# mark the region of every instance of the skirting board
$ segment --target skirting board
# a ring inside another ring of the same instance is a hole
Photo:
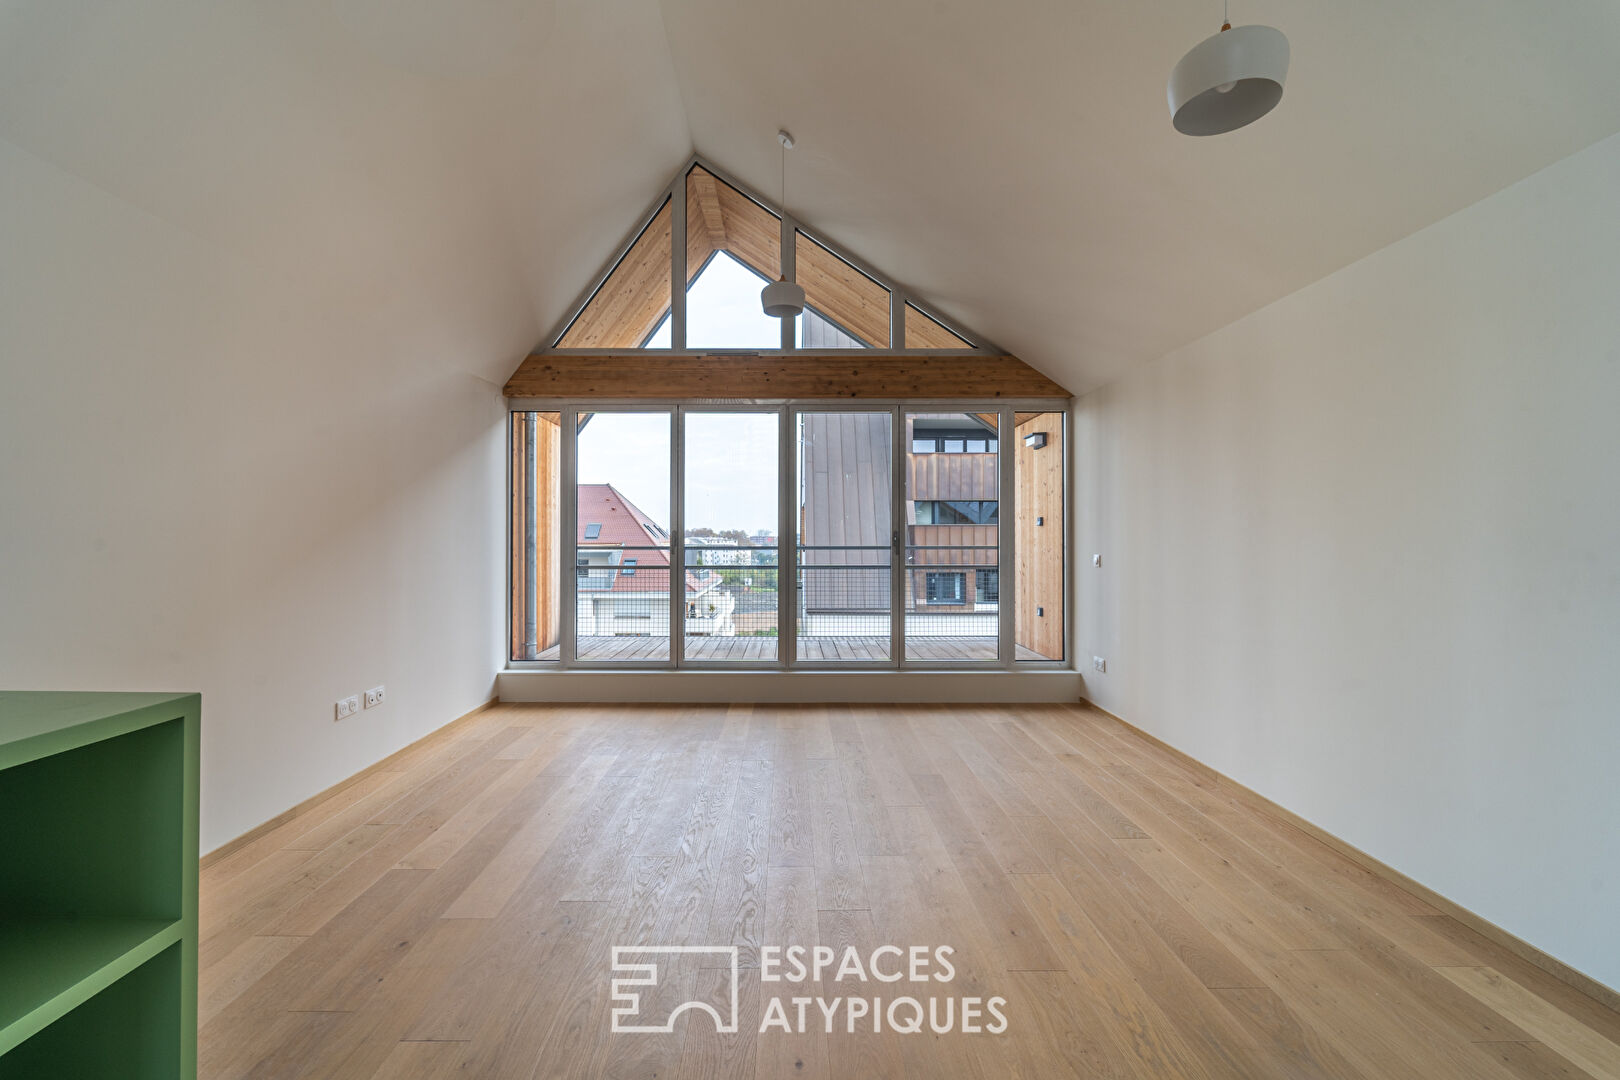
[[[309,808],[322,802],[375,772],[387,768],[390,763],[428,742],[442,738],[464,722],[500,702],[498,695],[374,763],[216,848],[201,857],[200,865],[203,870],[220,861]]]
[[[1220,785],[1240,793],[1268,812],[1343,855],[1367,870],[1396,884],[1439,911],[1550,975],[1611,1009],[1620,1010],[1620,992],[1568,965],[1441,894],[1429,888],[1313,823],[1113,713],[1082,697],[1085,706],[1113,719],[1139,737],[1186,763],[1189,767]]]
[[[505,671],[497,676],[497,693],[503,702],[592,703],[674,702],[679,703],[755,702],[760,703],[1076,703],[1081,699],[1081,675],[1070,670],[964,672],[886,671],[879,672],[815,671],[585,671]]]

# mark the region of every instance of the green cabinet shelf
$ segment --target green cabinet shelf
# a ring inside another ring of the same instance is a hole
[[[0,692],[0,1032],[0,1079],[49,1077],[192,1080],[196,1070],[197,932],[197,813],[200,700],[196,694],[141,694]]]

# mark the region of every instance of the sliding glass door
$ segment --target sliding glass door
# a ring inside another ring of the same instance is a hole
[[[774,662],[780,657],[778,567],[780,412],[686,412],[681,417],[684,432],[682,537],[686,575],[684,635],[681,662],[689,666]]]
[[[574,656],[583,662],[640,663],[667,661],[671,656],[671,550],[670,511],[672,500],[670,455],[672,418],[669,412],[578,412],[576,424],[576,482],[574,546],[575,588]]]
[[[795,459],[797,463],[796,504],[796,660],[859,665],[890,661],[894,654],[892,601],[893,591],[893,413],[889,411],[803,411],[796,415]]]
[[[908,660],[957,661],[993,661],[1000,657],[999,523],[1000,449],[998,412],[925,411],[905,413],[905,655]]]
[[[754,406],[586,407],[567,404],[511,414],[510,662],[608,667],[1002,667],[1065,661],[1068,601],[1065,412],[1034,402],[959,406]]]

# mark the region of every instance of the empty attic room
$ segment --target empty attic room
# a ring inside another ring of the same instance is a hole
[[[11,2],[0,22],[0,1080],[778,1080],[1620,1080],[1620,470],[1620,6],[1235,0],[760,4],[659,0]]]

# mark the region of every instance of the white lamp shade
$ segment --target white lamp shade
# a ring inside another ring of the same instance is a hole
[[[1174,127],[1184,134],[1201,136],[1224,133],[1243,127],[1268,113],[1281,99],[1289,58],[1287,37],[1271,26],[1251,25],[1223,31],[1198,44],[1174,67],[1168,85],[1168,101]]]
[[[803,288],[795,282],[780,280],[766,285],[760,294],[764,312],[768,317],[789,318],[797,316],[803,311],[805,304],[805,293]]]

